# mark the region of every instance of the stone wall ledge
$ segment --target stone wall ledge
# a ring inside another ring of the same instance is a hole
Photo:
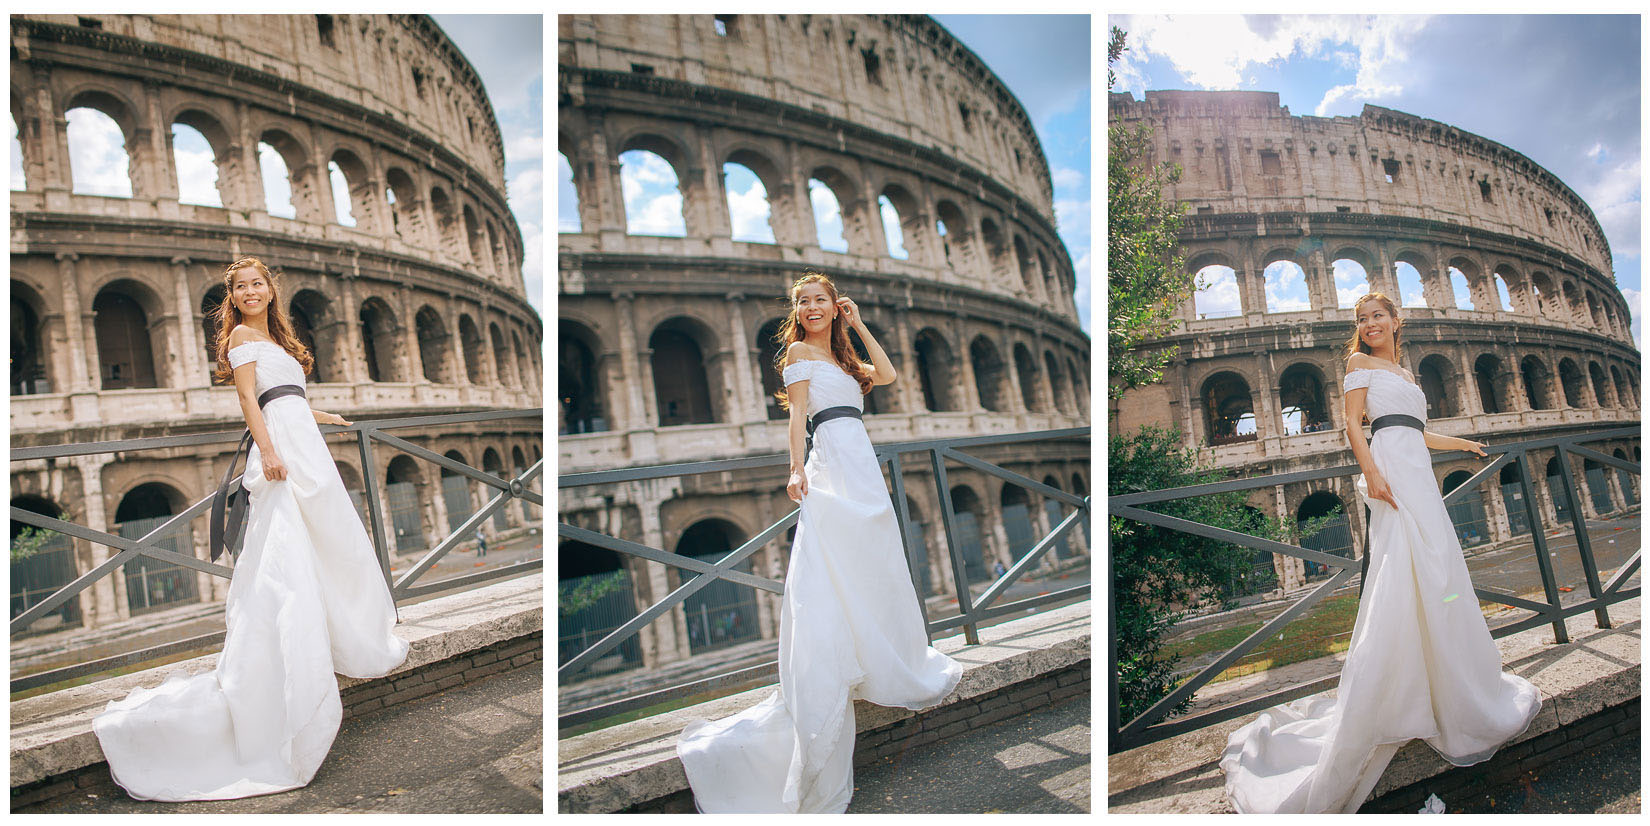
[[[395,633],[411,645],[405,662],[391,674],[368,680],[338,675],[340,691],[369,683],[389,682],[408,672],[507,641],[543,633],[543,573],[537,573],[402,607]],[[104,758],[91,727],[92,719],[111,701],[125,697],[133,688],[158,686],[171,672],[203,673],[216,667],[217,653],[12,702],[10,708],[11,730],[11,785],[13,789],[100,763]],[[346,701],[346,716],[357,710]]]
[[[597,813],[630,810],[686,791],[688,783],[675,751],[677,736],[689,720],[722,718],[742,711],[765,699],[775,687],[771,685],[559,741],[559,810],[564,813]],[[966,646],[961,634],[934,641],[935,647],[961,662],[965,670],[956,691],[939,706],[920,712],[879,706],[862,701],[855,702],[856,729],[861,735],[905,720],[941,714],[957,705],[1081,665],[1086,666],[1090,658],[1090,601],[1086,601],[980,629],[980,646]],[[869,745],[860,741],[858,751]]]
[[[1641,696],[1640,598],[1609,606],[1612,629],[1597,629],[1591,612],[1567,618],[1566,625],[1572,642],[1555,646],[1550,624],[1496,640],[1507,670],[1529,679],[1542,692],[1542,708],[1527,730],[1502,747],[1502,751],[1577,722],[1606,709],[1634,701]],[[1229,734],[1257,717],[1259,712],[1111,756],[1108,762],[1108,810],[1113,813],[1233,813],[1224,793],[1224,776],[1217,765]],[[1413,740],[1401,747],[1370,795],[1375,798],[1455,769],[1423,741]]]

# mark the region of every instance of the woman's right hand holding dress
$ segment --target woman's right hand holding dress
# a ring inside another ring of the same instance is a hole
[[[1388,483],[1379,472],[1366,472],[1365,477],[1366,483],[1370,497],[1385,502],[1396,509],[1397,504]]]
[[[272,451],[260,450],[260,454],[264,476],[268,481],[284,481],[287,476],[287,469],[279,457]]]

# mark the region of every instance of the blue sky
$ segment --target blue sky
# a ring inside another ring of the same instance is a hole
[[[1083,15],[1050,16],[939,15],[935,18],[987,63],[1019,99],[1032,120],[1048,159],[1054,187],[1056,223],[1074,265],[1077,302],[1082,328],[1089,329],[1091,207],[1090,203],[1090,17]],[[634,151],[621,154],[621,180],[627,212],[627,226],[641,234],[679,236],[685,233],[675,175],[668,164],[654,154]],[[730,164],[725,168],[734,240],[772,243],[766,195],[759,180],[748,169]],[[838,203],[825,185],[809,185],[820,243],[825,250],[846,251]],[[558,231],[577,232],[579,227],[570,168],[558,152]],[[883,221],[892,256],[904,257],[896,221]],[[892,212],[892,205],[880,204],[882,211]]]
[[[1146,89],[1233,89],[1275,91],[1295,115],[1352,116],[1367,102],[1451,124],[1511,147],[1557,175],[1590,205],[1603,228],[1612,253],[1616,280],[1633,312],[1632,333],[1641,346],[1641,237],[1640,22],[1637,16],[1577,15],[1307,16],[1116,15],[1108,21],[1129,33],[1130,49],[1116,66],[1118,90],[1140,97]]]
[[[1088,15],[935,15],[935,19],[979,56],[1017,97],[1031,119],[1048,161],[1053,182],[1057,228],[1072,260],[1077,287],[1075,301],[1083,330],[1090,331],[1091,261],[1091,21]]]
[[[523,238],[523,273],[529,302],[543,315],[545,254],[544,237],[543,116],[544,84],[543,19],[542,15],[462,15],[438,14],[433,17],[479,74],[495,112],[504,142],[507,199]]]

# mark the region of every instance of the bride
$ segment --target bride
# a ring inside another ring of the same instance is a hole
[[[386,675],[404,660],[409,645],[394,635],[395,609],[373,550],[317,425],[350,423],[308,406],[302,388],[313,358],[296,337],[282,308],[276,279],[257,258],[243,258],[224,270],[225,300],[218,311],[217,378],[233,378],[252,443],[243,482],[251,499],[242,552],[237,557],[226,603],[226,637],[215,671],[191,676],[175,671],[156,689],[138,688],[94,718],[93,727],[114,778],[134,799],[169,801],[231,799],[278,792],[308,785],[328,751],[342,719],[335,672],[366,678]]]
[[[1355,486],[1371,511],[1367,553],[1370,561],[1349,650],[1334,698],[1322,693],[1271,709],[1231,735],[1220,765],[1226,776],[1226,792],[1238,812],[1355,812],[1368,796],[1396,750],[1410,739],[1423,738],[1453,765],[1468,766],[1487,760],[1506,742],[1524,731],[1540,709],[1541,695],[1528,680],[1502,671],[1502,659],[1480,610],[1458,540],[1434,478],[1429,450],[1464,450],[1483,456],[1482,443],[1425,432],[1426,395],[1399,363],[1401,322],[1391,299],[1372,292],[1355,303],[1356,329],[1348,348],[1344,404],[1350,446],[1363,473]],[[1373,433],[1366,443],[1362,427],[1367,409]]]
[[[790,497],[801,505],[785,583],[779,643],[780,688],[751,709],[716,722],[692,721],[680,735],[677,750],[700,811],[708,813],[843,813],[853,793],[854,698],[917,710],[936,705],[953,691],[962,673],[959,663],[929,647],[890,498],[861,418],[865,392],[896,380],[893,364],[862,321],[854,301],[839,295],[828,277],[810,272],[791,285],[791,309],[779,332],[785,389],[777,398],[789,409]],[[857,360],[847,337],[851,327],[871,357],[870,365]]]

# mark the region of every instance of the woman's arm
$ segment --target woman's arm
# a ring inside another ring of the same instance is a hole
[[[319,424],[330,424],[344,426],[350,426],[352,422],[343,418],[340,415],[326,412],[312,408],[312,414],[315,421]]]
[[[807,492],[807,484],[804,466],[806,447],[806,432],[808,396],[810,381],[804,380],[787,385],[786,391],[789,408],[788,434],[789,464],[789,478],[787,484],[787,494],[793,501],[800,502]],[[792,343],[787,358],[787,366],[798,359],[798,343]]]
[[[274,449],[257,399],[256,382],[256,362],[249,362],[233,369],[233,376],[244,419],[255,443],[259,449],[266,479],[280,481],[286,479],[286,469]],[[235,344],[233,335],[230,343]]]
[[[1389,487],[1375,464],[1361,424],[1365,414],[1365,404],[1368,391],[1367,386],[1349,390],[1343,394],[1343,410],[1348,442],[1364,476],[1371,497],[1383,501],[1396,508],[1396,503]]]
[[[885,351],[866,326],[856,304],[850,299],[844,297],[839,300],[850,327],[856,332],[865,346],[867,352],[871,359],[871,367],[872,385],[877,386],[888,385],[897,380],[897,373]]]
[[[1427,447],[1433,450],[1460,450],[1474,453],[1481,457],[1486,457],[1482,449],[1485,445],[1479,442],[1435,433],[1428,431],[1423,431],[1424,440]]]

